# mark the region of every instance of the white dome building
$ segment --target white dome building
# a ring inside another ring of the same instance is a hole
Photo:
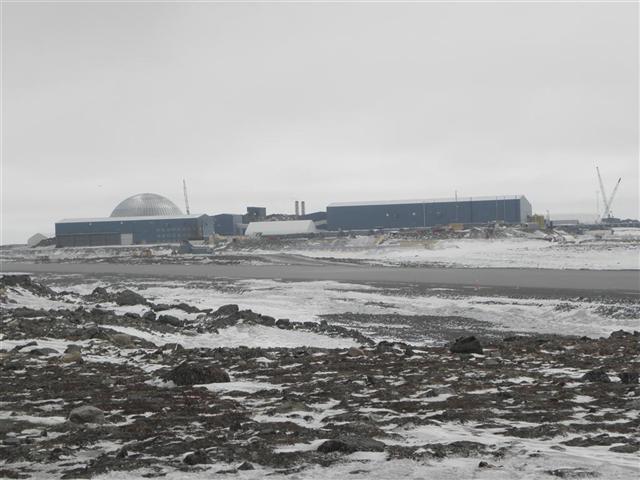
[[[160,195],[152,193],[140,193],[127,198],[117,205],[109,217],[130,217],[153,216],[179,216],[183,215],[182,211],[170,200]]]

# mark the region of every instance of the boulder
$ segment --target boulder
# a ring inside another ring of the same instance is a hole
[[[44,347],[39,347],[41,348],[37,348],[30,350],[29,355],[40,356],[56,355],[60,353],[56,350],[52,348]]]
[[[73,353],[77,352],[80,353],[81,351],[81,347],[80,345],[72,344],[68,344],[66,348],[64,353],[66,354],[69,353]]]
[[[328,440],[324,442],[318,447],[317,451],[323,453],[340,452],[350,454],[359,451],[380,452],[384,450],[385,444],[379,441],[370,438],[356,437],[345,437],[343,438]]]
[[[262,325],[272,327],[276,325],[276,321],[273,317],[265,315],[260,315],[258,319],[257,318],[257,323],[261,324]]]
[[[115,295],[114,300],[117,305],[122,306],[144,305],[148,304],[145,298],[139,294],[128,289],[119,292]]]
[[[275,323],[276,327],[282,329],[290,329],[292,328],[291,323],[289,319],[286,319],[282,318],[284,319],[278,319]]]
[[[74,409],[70,412],[69,417],[69,421],[76,423],[104,423],[104,412],[96,407],[90,406],[82,406]]]
[[[103,287],[97,287],[91,292],[90,296],[96,297],[107,298],[108,294],[107,290]]]
[[[121,333],[116,333],[109,336],[110,341],[118,346],[125,348],[135,348],[135,343],[134,341],[136,337],[127,334]]]
[[[633,336],[633,334],[624,330],[621,329],[613,332],[610,334],[610,338],[624,338],[629,336]]]
[[[239,308],[238,305],[234,304],[229,304],[222,306],[212,313],[213,316],[229,316],[237,314],[239,312]]]
[[[639,383],[639,378],[640,376],[638,372],[625,372],[618,374],[618,375],[622,384],[635,384]]]
[[[172,381],[177,385],[188,385],[214,383],[222,383],[231,382],[228,373],[218,367],[184,362],[179,365],[163,376],[166,381]]]
[[[155,321],[156,319],[156,315],[154,311],[150,310],[148,310],[142,315],[142,319],[150,321]]]
[[[205,464],[211,462],[208,456],[203,450],[198,450],[185,456],[183,460],[184,464],[190,465]]]
[[[483,349],[478,339],[474,336],[469,336],[467,337],[461,337],[455,340],[450,347],[450,352],[453,353],[471,354],[472,353],[479,354],[483,354]]]
[[[60,357],[60,361],[63,363],[67,363],[82,362],[82,358],[81,351],[79,350],[74,350],[64,354]]]
[[[254,470],[255,468],[252,464],[246,461],[237,467],[237,470],[243,471],[250,470]]]
[[[359,357],[364,356],[364,351],[356,347],[352,347],[347,351],[347,355],[350,357]]]
[[[604,370],[593,370],[586,373],[581,379],[586,382],[606,383],[610,383],[611,381],[609,377]]]
[[[184,325],[184,321],[174,316],[164,314],[166,315],[160,315],[157,319],[158,322],[167,324],[176,327],[181,327]]]

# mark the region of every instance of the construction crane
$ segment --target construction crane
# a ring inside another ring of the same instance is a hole
[[[600,187],[600,191],[604,205],[604,212],[601,218],[612,218],[611,212],[613,201],[617,192],[619,185],[621,181],[621,176],[618,180],[611,194],[607,200],[604,184],[598,167],[596,166],[597,173]]]
[[[183,179],[183,186],[184,198],[186,214],[190,216],[190,212],[188,198],[186,181],[187,180]]]

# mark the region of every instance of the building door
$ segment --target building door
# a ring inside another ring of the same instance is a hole
[[[122,233],[120,236],[120,244],[123,245],[132,245],[133,243],[133,233]]]

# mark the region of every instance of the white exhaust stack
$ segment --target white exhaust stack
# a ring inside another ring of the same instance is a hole
[[[299,202],[297,199],[295,202],[295,216],[298,217],[299,215]]]
[[[305,211],[305,201],[302,201],[301,204],[301,215],[304,216],[305,216],[306,212]]]

